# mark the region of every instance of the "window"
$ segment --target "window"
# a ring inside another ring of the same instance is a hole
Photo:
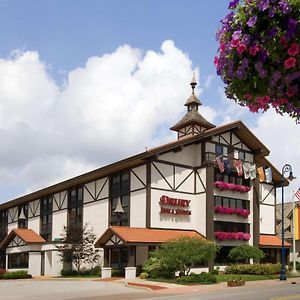
[[[250,224],[246,223],[225,222],[222,221],[215,221],[214,224],[214,231],[233,232],[240,232],[249,233],[250,231]]]
[[[22,253],[17,253],[9,254],[8,257],[8,268],[11,269],[28,268],[29,262],[29,253],[27,252],[20,252]]]
[[[6,210],[0,212],[0,242],[6,237],[8,228],[8,215]]]
[[[25,204],[18,207],[18,228],[28,228],[28,204]]]
[[[110,187],[111,211],[110,214],[110,225],[129,226],[129,217],[130,195],[130,171],[122,171],[112,176],[110,182],[111,182]],[[125,212],[117,215],[115,211],[118,201],[120,201],[123,209]]]
[[[223,150],[224,150],[222,145],[218,144],[216,144],[215,147],[215,151],[216,157],[221,156],[219,155],[223,155]]]
[[[245,209],[249,210],[250,206],[250,202],[249,200],[245,200],[232,198],[218,196],[214,196],[214,205],[217,206],[222,206],[228,208],[236,208]]]
[[[220,173],[219,169],[215,168],[214,177],[214,181],[221,181],[229,183],[232,183],[245,186],[250,186],[250,179],[245,179],[244,177],[240,176],[238,176],[236,172],[232,171],[229,175],[225,173]]]
[[[52,239],[52,210],[53,198],[52,196],[48,196],[43,198],[42,197],[40,204],[40,233],[43,238],[47,241],[51,241]]]
[[[82,227],[83,217],[83,188],[81,187],[75,187],[70,190],[68,194],[68,227],[71,228],[78,228]]]
[[[238,151],[238,159],[242,160],[246,160],[246,153],[243,151]]]
[[[228,265],[228,255],[230,251],[233,247],[227,246],[223,246],[223,248],[222,246],[218,252],[217,252],[215,260],[215,264],[220,264],[218,265],[223,264]]]

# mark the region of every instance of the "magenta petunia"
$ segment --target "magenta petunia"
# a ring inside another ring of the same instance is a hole
[[[299,51],[299,44],[295,43],[292,43],[289,49],[288,48],[288,53],[290,56],[294,56],[298,55]]]
[[[284,61],[284,65],[285,69],[289,69],[295,67],[296,63],[296,59],[294,57],[290,57]]]

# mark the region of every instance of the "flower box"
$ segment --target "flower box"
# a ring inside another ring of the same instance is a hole
[[[251,189],[250,187],[241,185],[237,185],[232,183],[229,183],[220,181],[216,181],[215,183],[214,181],[214,186],[222,191],[222,190],[226,190],[237,191],[241,193],[246,193],[250,191]]]
[[[249,216],[250,212],[249,210],[245,209],[241,209],[229,208],[221,206],[216,206],[215,209],[215,213],[218,214],[230,214],[230,215],[234,214],[244,217],[242,218],[247,218]]]
[[[227,286],[230,287],[234,287],[243,286],[245,285],[245,281],[243,280],[230,280],[227,282]]]
[[[238,240],[247,241],[251,238],[251,234],[242,232],[228,232],[216,231],[218,232],[214,232],[214,238],[220,241],[229,240]]]

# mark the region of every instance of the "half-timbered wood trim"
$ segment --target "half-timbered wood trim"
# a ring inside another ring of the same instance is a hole
[[[163,179],[167,184],[170,188],[171,190],[175,190],[174,189],[172,186],[165,177],[156,165],[152,162],[152,164],[157,171],[161,176]]]
[[[179,190],[177,189],[193,174],[195,174],[194,170],[192,171],[191,172],[191,173],[181,181],[181,182],[176,188],[175,186],[175,190]],[[174,187],[175,185],[175,173],[174,175]]]
[[[205,186],[199,173],[197,169],[196,172],[196,176],[199,178],[200,182],[201,183],[204,190],[206,193],[206,186]],[[196,189],[196,185],[195,183],[195,187]]]
[[[195,169],[195,167],[188,165],[177,163],[176,162],[172,162],[164,160],[158,159],[154,159],[153,162],[161,163],[162,164],[171,165],[177,167],[188,169]]]
[[[146,166],[146,228],[151,228],[151,167],[151,162],[149,161],[147,161]]]
[[[152,190],[157,190],[167,192],[181,193],[182,194],[195,195],[194,192],[186,192],[182,191],[170,190],[162,188],[151,187]]]
[[[274,186],[272,186],[271,190],[268,192],[266,196],[262,199],[261,203],[265,203],[264,202],[268,197],[274,189]]]
[[[96,196],[96,199],[98,199],[101,193],[106,185],[107,183],[108,185],[108,179],[109,181],[108,177],[107,177],[102,186],[99,192]],[[97,181],[95,181],[96,183],[97,185]],[[96,185],[95,186],[96,188]]]
[[[144,187],[146,187],[146,183],[144,182],[143,181],[134,171],[135,170],[131,170],[132,174],[137,178]]]

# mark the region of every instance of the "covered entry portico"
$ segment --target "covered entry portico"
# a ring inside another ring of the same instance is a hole
[[[102,277],[111,277],[111,269],[116,269],[126,276],[124,278],[132,278],[136,277],[136,266],[142,266],[147,259],[149,251],[154,250],[162,243],[171,240],[181,237],[194,237],[203,239],[206,238],[196,231],[194,230],[183,230],[163,229],[141,228],[122,226],[110,226],[97,241],[95,244],[96,247],[102,247],[104,250],[104,265],[102,269]]]

